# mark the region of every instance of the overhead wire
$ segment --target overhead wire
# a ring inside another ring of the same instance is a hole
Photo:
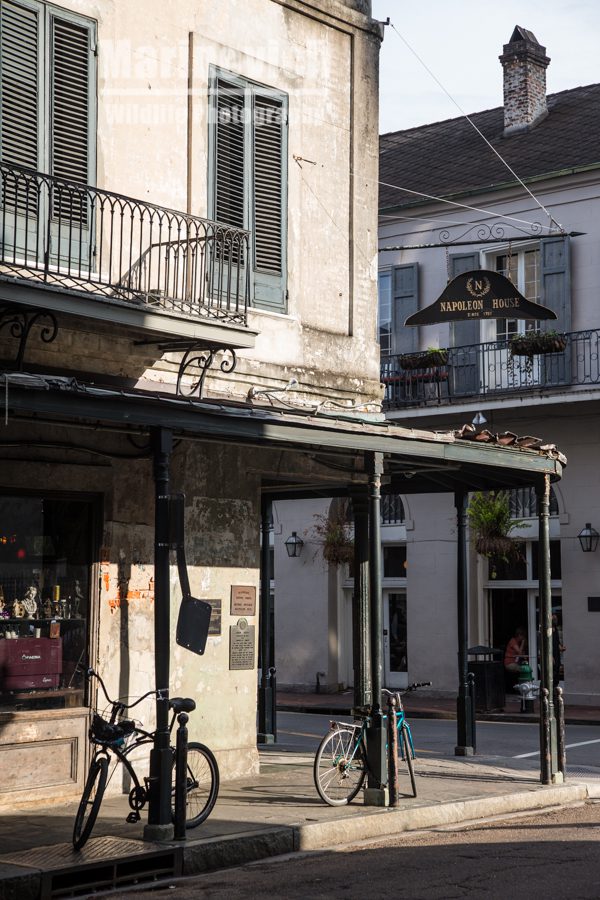
[[[450,93],[439,79],[398,30],[391,21],[390,26],[399,38],[443,91],[450,100],[457,108],[486,144],[534,201],[547,216],[550,222],[562,232],[564,230],[561,225],[557,222],[549,211],[533,193],[499,152],[491,143],[460,105]]]

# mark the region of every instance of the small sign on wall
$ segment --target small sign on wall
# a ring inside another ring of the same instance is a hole
[[[249,625],[245,618],[240,618],[236,624],[230,627],[230,647],[229,670],[249,670],[255,668],[255,625]]]
[[[243,585],[231,585],[231,607],[230,611],[231,615],[240,616],[254,616],[256,613],[256,587]]]
[[[209,599],[205,600],[210,604],[212,609],[208,633],[209,636],[217,636],[221,635],[222,629],[222,603],[221,599]]]

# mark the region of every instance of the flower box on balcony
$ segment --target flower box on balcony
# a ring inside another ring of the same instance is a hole
[[[399,364],[401,369],[406,370],[424,369],[439,366],[446,365],[448,361],[448,351],[444,349],[434,349],[436,348],[412,354],[405,354],[399,357]]]
[[[562,352],[566,349],[567,339],[566,335],[555,332],[544,332],[532,331],[524,334],[516,335],[511,339],[510,346],[510,351],[513,356],[524,356],[531,357],[535,355]]]

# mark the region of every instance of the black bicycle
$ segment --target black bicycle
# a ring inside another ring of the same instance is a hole
[[[124,718],[124,714],[150,696],[156,696],[156,691],[150,691],[130,704],[111,700],[101,677],[92,669],[87,669],[86,678],[96,677],[111,708],[109,719],[94,712],[88,737],[95,748],[75,820],[73,835],[73,845],[76,850],[81,849],[88,839],[95,824],[109,778],[109,767],[112,754],[116,759],[113,774],[119,762],[124,765],[133,783],[129,796],[130,813],[125,820],[131,824],[140,821],[140,813],[149,799],[149,777],[139,779],[128,756],[140,747],[154,743],[155,733],[146,731],[132,720]],[[201,743],[191,741],[188,745],[186,791],[186,828],[196,827],[208,818],[216,802],[219,786],[219,772],[216,760],[211,750]],[[196,708],[195,700],[189,698],[171,698],[169,704],[172,714],[168,731],[172,733],[176,717],[181,712],[190,713]],[[172,744],[173,774],[171,797],[172,815],[174,819],[175,789],[175,748]]]

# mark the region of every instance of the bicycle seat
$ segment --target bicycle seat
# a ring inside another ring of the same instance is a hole
[[[182,712],[189,713],[195,710],[196,704],[194,700],[190,698],[184,698],[176,697],[169,700],[169,708],[173,709],[176,714]]]

